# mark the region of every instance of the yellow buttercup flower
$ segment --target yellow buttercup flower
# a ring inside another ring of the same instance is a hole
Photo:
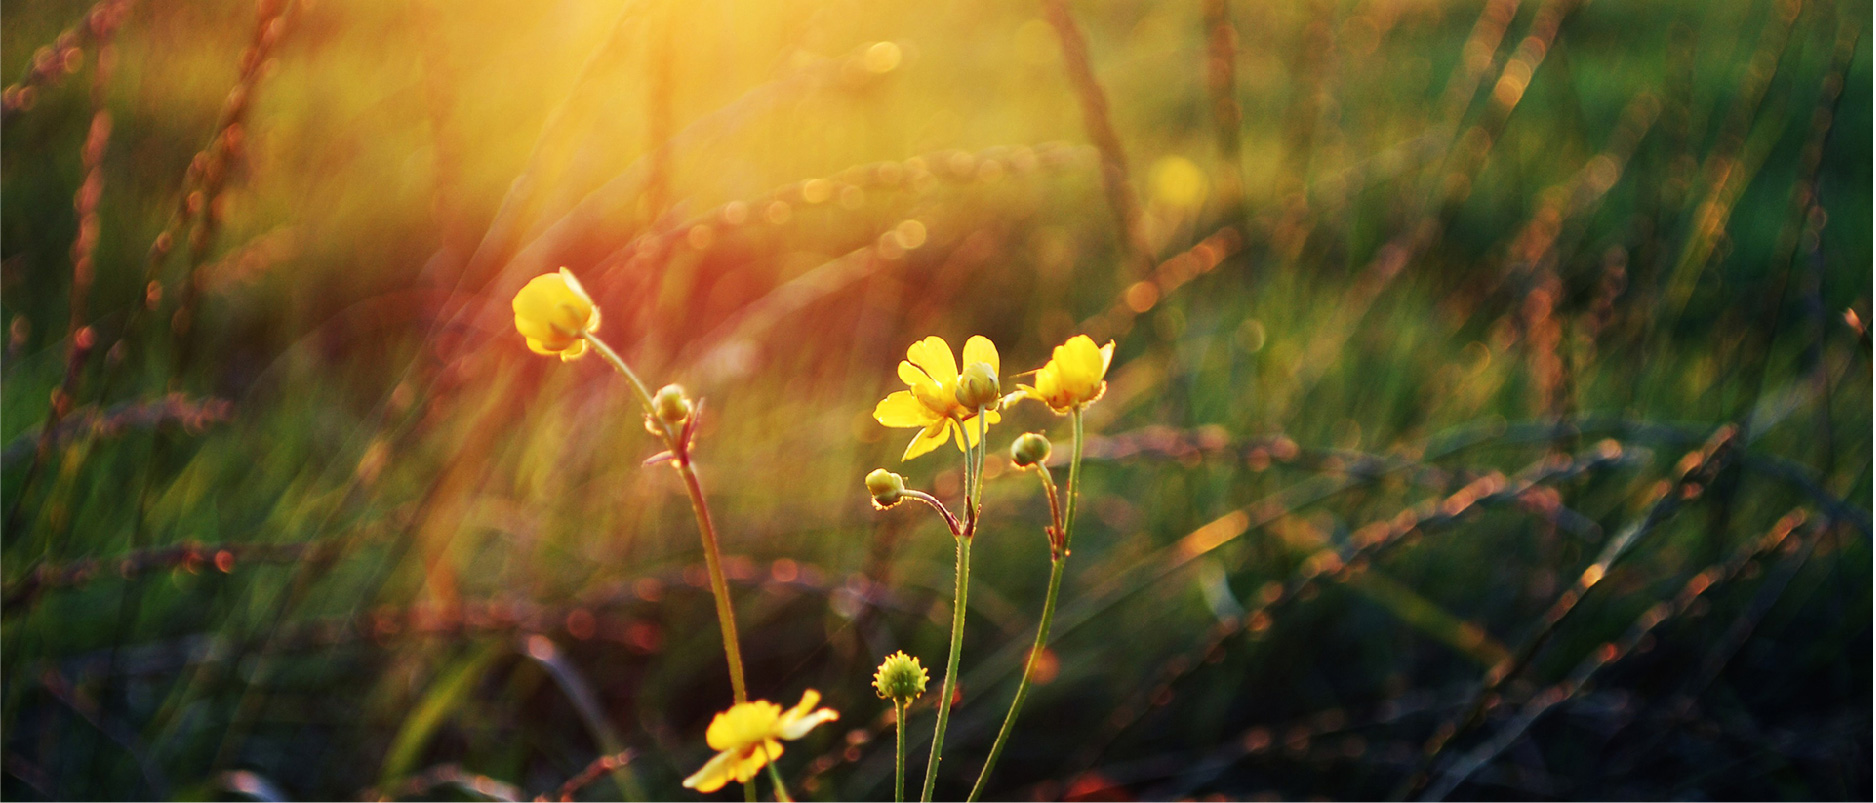
[[[1111,361],[1114,344],[1113,340],[1097,348],[1093,340],[1085,335],[1076,335],[1053,350],[1052,359],[1034,374],[1035,386],[1017,385],[1023,395],[1043,402],[1060,415],[1099,400],[1107,388],[1104,377]]]
[[[959,450],[978,445],[979,437],[976,407],[967,407],[959,401],[960,372],[948,342],[934,335],[912,344],[907,351],[907,358],[898,365],[898,374],[910,389],[894,392],[876,406],[874,418],[888,427],[920,428],[901,458],[907,460],[923,455],[955,437]],[[965,343],[962,356],[967,369],[975,379],[972,390],[982,391],[987,385],[989,395],[994,397],[1000,362],[994,343],[981,336],[973,336]],[[984,424],[995,424],[1001,419],[992,397],[984,414]],[[988,382],[982,380],[987,372]]]
[[[682,785],[705,793],[714,792],[733,780],[746,784],[766,765],[783,754],[782,740],[797,740],[822,723],[838,720],[839,714],[831,708],[814,709],[822,697],[816,690],[806,690],[798,705],[785,711],[776,703],[760,700],[739,703],[716,715],[706,732],[706,742],[711,748],[720,751],[697,772],[683,781]]]
[[[599,330],[600,312],[574,275],[564,267],[557,272],[535,277],[517,293],[512,303],[516,329],[525,337],[530,350],[543,355],[558,355],[564,362],[582,357],[588,348],[583,335]]]

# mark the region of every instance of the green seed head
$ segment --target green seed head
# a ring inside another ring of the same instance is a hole
[[[909,703],[916,700],[924,691],[929,678],[927,671],[921,665],[917,658],[907,656],[902,650],[885,658],[875,674],[873,684],[879,697],[902,703]]]

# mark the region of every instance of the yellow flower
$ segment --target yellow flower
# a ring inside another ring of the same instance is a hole
[[[720,751],[697,772],[683,781],[682,786],[706,793],[714,792],[733,780],[746,784],[769,762],[779,757],[784,750],[779,740],[798,740],[821,723],[838,720],[839,714],[830,708],[813,709],[822,696],[810,688],[796,706],[784,712],[778,704],[761,700],[739,703],[716,715],[706,732],[706,742],[713,749]]]
[[[526,338],[528,347],[537,354],[558,355],[564,362],[582,357],[587,347],[582,335],[599,330],[600,312],[574,275],[564,267],[556,273],[544,274],[533,279],[517,293],[512,303],[516,329]]]
[[[1090,337],[1077,335],[1053,350],[1052,359],[1034,374],[1035,386],[1018,384],[1021,394],[1045,403],[1060,415],[1099,400],[1107,387],[1104,378],[1112,357],[1114,341],[1097,348]]]
[[[925,454],[955,437],[959,449],[977,445],[980,435],[974,407],[966,407],[958,401],[960,374],[948,342],[933,335],[913,344],[907,349],[907,358],[898,365],[898,376],[909,385],[909,390],[896,391],[878,404],[874,413],[875,420],[889,427],[921,428],[901,457],[905,461]],[[995,394],[995,379],[1001,367],[994,343],[981,336],[973,336],[965,344],[962,356],[967,367],[981,363],[988,367],[990,394]],[[1001,419],[993,399],[984,413],[985,423],[994,425]]]

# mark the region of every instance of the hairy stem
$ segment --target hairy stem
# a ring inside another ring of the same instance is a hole
[[[969,537],[957,537],[956,581],[951,639],[945,679],[942,688],[932,746],[920,800],[927,803],[931,800],[956,686],[967,605],[970,547],[973,540]]]
[[[906,754],[905,725],[905,719],[907,707],[906,701],[895,699],[895,721],[897,736],[897,741],[895,771],[895,803],[904,803],[904,785]]]

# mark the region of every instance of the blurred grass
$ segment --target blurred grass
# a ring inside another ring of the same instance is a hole
[[[647,795],[669,799],[707,754],[700,738],[727,685],[684,493],[648,456],[635,404],[597,360],[563,364],[530,356],[509,327],[507,297],[533,272],[569,265],[606,310],[605,333],[652,382],[679,381],[706,401],[698,459],[726,541],[753,694],[780,700],[817,687],[845,717],[781,759],[796,794],[815,799],[883,798],[891,781],[891,730],[865,679],[895,649],[942,663],[952,555],[926,516],[871,511],[858,479],[904,447],[869,417],[905,344],[926,334],[992,336],[1014,374],[1078,330],[1119,339],[1107,397],[1092,410],[1086,505],[1050,664],[991,787],[998,798],[1381,797],[1410,789],[1416,772],[1458,797],[1869,797],[1870,340],[1843,316],[1871,317],[1868,3],[1230,3],[1241,166],[1219,156],[1203,4],[1072,4],[1141,199],[1141,237],[1164,266],[1143,277],[1126,260],[1057,42],[1039,7],[968,3],[940,8],[852,4],[260,3],[284,21],[251,93],[197,266],[183,227],[145,310],[147,253],[179,205],[192,159],[227,141],[221,114],[257,28],[253,3],[135,4],[111,40],[94,280],[82,316],[97,340],[72,376],[69,427],[37,454],[72,347],[73,254],[95,45],[6,117],[0,159],[0,303],[9,327],[0,390],[4,466],[3,793],[6,797],[354,797],[375,789],[433,796],[546,793],[625,746]],[[1012,693],[1046,578],[1043,503],[1030,483],[993,464],[943,795],[962,795]],[[1796,508],[1811,522],[1649,632],[1465,778],[1444,774],[1699,573],[1720,565]],[[0,8],[0,74],[12,80],[93,7],[44,1]],[[1645,522],[1664,496],[1684,497],[1551,631],[1540,623],[1616,534]],[[1489,489],[1607,447],[1621,456],[1512,494]],[[943,496],[961,487],[955,459],[943,452],[899,469]],[[1716,472],[1681,482],[1691,452],[1735,425]],[[1030,428],[1068,437],[1052,416],[1019,407],[992,444]],[[1530,645],[1530,665],[1484,693],[1492,660]],[[1247,230],[1241,224],[1225,190],[1241,170]]]

